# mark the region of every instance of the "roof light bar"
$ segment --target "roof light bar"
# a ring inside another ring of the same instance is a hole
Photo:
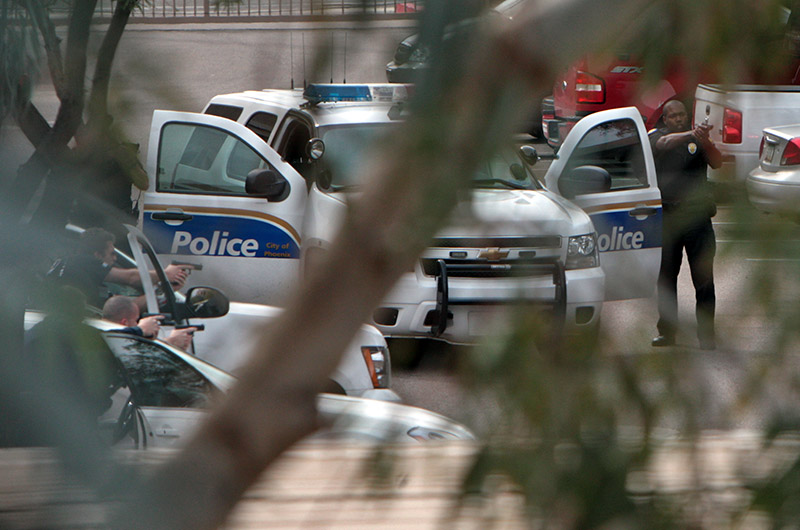
[[[371,101],[395,103],[408,100],[413,94],[415,87],[411,84],[309,84],[303,93],[304,97],[310,104],[315,105],[321,103]]]
[[[309,84],[304,91],[304,98],[310,103],[315,105],[324,102],[359,101],[372,101],[372,95],[369,86],[365,85],[319,84]]]

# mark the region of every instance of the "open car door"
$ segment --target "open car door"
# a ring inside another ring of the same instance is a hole
[[[152,119],[147,164],[149,183],[141,198],[139,225],[165,262],[186,260],[203,265],[191,277],[192,284],[219,285],[233,300],[277,304],[289,290],[285,285],[294,283],[299,275],[300,233],[307,196],[307,187],[304,179],[256,134],[242,125],[222,117],[192,113],[155,111]],[[263,274],[268,261],[269,274]]]
[[[606,300],[615,300],[648,297],[653,294],[657,281],[660,262],[662,213],[660,192],[658,188],[652,152],[643,121],[635,106],[592,113],[578,122],[567,137],[545,176],[546,186],[577,204],[589,214],[597,231],[601,265],[606,275]]]

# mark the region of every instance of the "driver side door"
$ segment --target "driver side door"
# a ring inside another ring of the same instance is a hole
[[[553,191],[561,193],[565,188],[561,180],[569,176],[577,168],[585,166],[600,167],[608,173],[610,186],[600,191],[596,190],[567,197],[589,214],[597,231],[601,265],[606,275],[606,300],[616,300],[649,297],[654,293],[660,265],[662,210],[653,157],[644,124],[636,108],[629,107],[593,113],[579,121],[568,135],[545,176],[546,186]]]
[[[299,272],[301,229],[307,198],[306,181],[261,138],[245,126],[222,117],[205,114],[163,111],[155,111],[152,120],[147,163],[148,189],[141,195],[139,225],[159,255],[170,261],[193,261],[203,266],[190,279],[189,285],[212,285],[222,289],[233,299],[239,301],[276,304],[286,298],[287,286],[296,282]],[[280,192],[270,196],[260,195],[247,186],[248,174],[254,170],[269,171],[284,185]]]

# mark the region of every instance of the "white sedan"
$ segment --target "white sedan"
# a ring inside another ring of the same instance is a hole
[[[212,406],[237,383],[234,376],[190,354],[175,348],[164,342],[115,331],[119,325],[102,320],[89,319],[87,323],[100,331],[112,352],[124,368],[125,384],[114,393],[111,406],[99,419],[101,432],[106,440],[117,447],[139,449],[181,447],[196,430]],[[333,394],[320,394],[316,400],[321,428],[313,438],[379,442],[421,442],[431,440],[471,440],[475,437],[466,427],[431,411],[397,403]],[[46,316],[38,311],[26,311],[25,328],[30,329]]]
[[[764,129],[759,156],[759,166],[750,172],[746,180],[746,186],[749,200],[754,207],[764,212],[780,214],[798,218],[800,213],[800,124]]]

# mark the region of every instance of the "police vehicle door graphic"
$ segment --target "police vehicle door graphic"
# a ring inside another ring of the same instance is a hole
[[[192,113],[155,111],[152,120],[147,165],[149,184],[141,199],[139,225],[165,263],[175,261],[202,264],[202,270],[192,272],[187,285],[212,285],[223,290],[232,300],[273,304],[280,304],[298,277],[301,239],[300,231],[307,198],[305,180],[257,135],[242,125],[222,117]],[[280,194],[248,194],[247,177],[254,170],[270,172]]]
[[[629,107],[593,113],[579,121],[568,135],[545,177],[546,183],[551,190],[565,194],[567,180],[574,178],[571,188],[579,190],[574,196],[567,197],[587,212],[591,217],[597,231],[601,265],[606,275],[606,301],[652,296],[657,281],[661,250],[661,202],[651,150],[644,124],[636,108]],[[593,177],[604,176],[604,180],[592,182],[592,187],[580,191],[581,186],[578,168],[588,166]]]

